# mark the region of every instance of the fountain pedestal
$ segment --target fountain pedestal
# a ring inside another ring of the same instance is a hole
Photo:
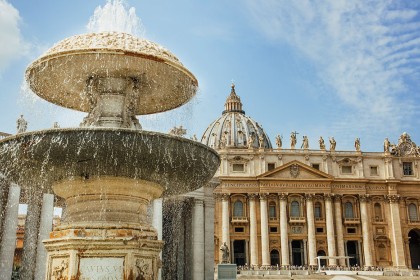
[[[51,280],[90,279],[156,279],[161,262],[159,255],[164,243],[157,240],[157,231],[148,223],[146,215],[147,206],[152,199],[160,196],[163,190],[157,183],[120,177],[103,176],[90,179],[68,179],[54,184],[53,189],[56,194],[66,199],[67,209],[67,216],[63,224],[57,227],[50,234],[50,239],[43,241],[48,252],[47,271],[47,279]]]

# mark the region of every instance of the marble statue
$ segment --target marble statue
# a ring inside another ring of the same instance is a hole
[[[296,132],[291,132],[290,139],[290,141],[291,149],[295,149],[295,146],[297,142],[296,135],[297,137],[297,132],[295,131]]]
[[[335,151],[336,146],[336,142],[334,138],[335,137],[331,137],[329,138],[330,146],[330,151]]]
[[[229,258],[230,254],[228,246],[227,247],[226,242],[224,242],[222,246],[221,245],[220,249],[222,252],[222,263],[230,263]]]
[[[282,148],[282,136],[278,135],[277,135],[275,139],[276,139],[276,142],[277,148],[280,148],[278,149]]]
[[[309,149],[309,141],[307,136],[303,136],[303,141],[301,147],[301,148],[305,149]]]
[[[324,140],[322,136],[320,136],[319,142],[320,148],[321,150],[325,150],[326,148]]]
[[[385,153],[389,153],[391,144],[389,140],[387,139],[389,138],[385,138],[384,143],[384,151]]]
[[[360,152],[360,138],[356,138],[355,141],[354,145],[357,152]]]
[[[26,132],[28,123],[23,117],[23,115],[20,115],[20,117],[17,121],[17,133],[22,133]]]

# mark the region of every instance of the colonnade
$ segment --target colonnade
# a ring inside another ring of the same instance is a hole
[[[267,202],[268,193],[247,193],[249,206],[249,265],[270,265],[270,253],[269,220]],[[327,245],[327,256],[331,257],[328,261],[328,265],[332,266],[339,265],[346,266],[346,260],[334,257],[341,257],[346,255],[344,235],[342,200],[342,196],[338,194],[323,194],[325,213],[325,221]],[[387,195],[385,198],[389,208],[390,214],[389,223],[391,227],[391,231],[392,261],[395,267],[401,268],[406,267],[399,206],[399,196],[395,195]],[[361,245],[362,243],[362,263],[364,267],[369,267],[374,266],[373,239],[369,202],[370,198],[369,195],[357,195],[360,207],[360,220],[362,236]],[[290,266],[289,222],[287,209],[288,199],[291,194],[280,193],[276,195],[278,199],[279,210],[275,209],[279,215],[281,266]],[[305,223],[307,230],[307,238],[304,243],[308,262],[307,264],[311,266],[317,265],[316,259],[317,253],[317,242],[313,198],[314,200],[315,194],[305,194],[306,210],[306,219]],[[224,194],[221,196],[222,212],[222,230],[221,235],[222,239],[222,243],[230,244],[230,223],[229,219],[231,215],[230,202],[230,194]],[[260,215],[260,242],[259,244],[257,228],[258,228],[257,215]],[[257,213],[257,206],[258,201],[260,205],[260,213]],[[259,260],[259,254],[261,257],[261,263]],[[257,248],[260,243],[261,248]]]
[[[41,241],[47,239],[52,228],[53,220],[54,195],[40,192],[36,187],[26,192],[28,200],[28,209],[25,222],[25,229],[23,251],[20,274],[20,279],[44,279],[45,275],[47,256],[46,251]],[[16,245],[19,203],[21,194],[21,187],[15,184],[8,184],[2,180],[0,191],[0,225],[0,280],[10,280],[12,276],[14,256]]]

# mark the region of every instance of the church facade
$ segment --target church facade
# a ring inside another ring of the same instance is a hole
[[[361,152],[359,139],[355,140],[355,151],[335,151],[335,141],[332,137],[327,148],[321,136],[318,149],[309,148],[308,139],[304,137],[301,148],[296,147],[296,133],[291,132],[290,145],[285,148],[279,135],[274,148],[260,125],[245,114],[240,99],[233,86],[222,115],[209,126],[202,137],[201,142],[217,150],[221,157],[221,164],[216,177],[220,184],[215,188],[214,255],[215,263],[222,261],[220,248],[225,242],[230,249],[230,262],[250,266],[308,267],[317,265],[317,256],[326,256],[321,264],[327,266],[359,266],[363,268],[379,267],[396,269],[417,268],[420,263],[420,185],[419,148],[406,133],[401,135],[396,146],[385,139],[383,152]]]

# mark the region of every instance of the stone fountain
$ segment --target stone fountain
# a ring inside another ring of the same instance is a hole
[[[179,194],[195,190],[205,184],[215,173],[220,161],[216,152],[204,145],[184,138],[142,130],[136,116],[166,111],[183,105],[195,95],[198,83],[196,79],[171,52],[152,42],[124,33],[105,32],[73,36],[58,43],[27,68],[26,79],[31,89],[40,97],[60,106],[89,113],[78,128],[64,129],[59,128],[22,133],[0,140],[0,170],[9,180],[26,188],[36,188],[46,192],[52,191],[65,200],[65,214],[62,223],[50,233],[50,238],[43,241],[48,252],[46,280],[72,279],[157,279],[157,272],[161,264],[159,254],[164,243],[158,240],[156,231],[147,220],[147,208],[151,200],[159,197]]]

